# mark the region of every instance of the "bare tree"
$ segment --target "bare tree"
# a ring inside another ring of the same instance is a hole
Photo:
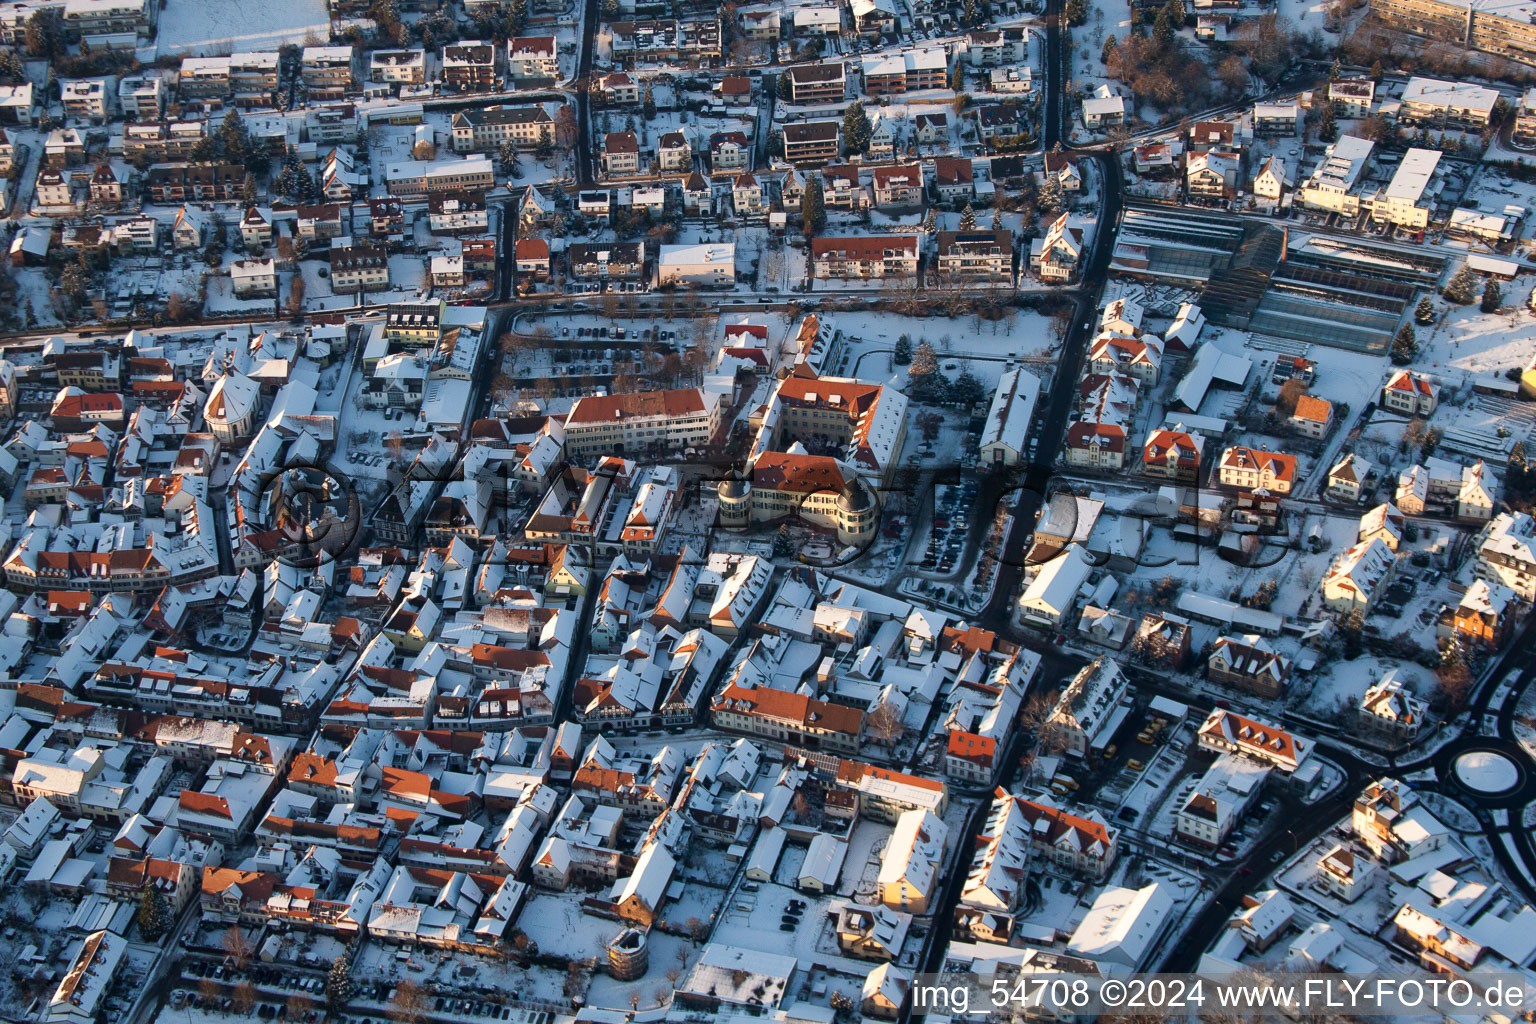
[[[871,735],[875,740],[889,747],[899,742],[905,731],[905,726],[899,713],[889,701],[883,701],[870,710],[865,719],[865,724]]]
[[[222,945],[225,952],[237,968],[243,969],[248,962],[252,949],[249,941],[245,936],[238,924],[232,924],[225,932],[222,939]]]
[[[244,1017],[250,1014],[254,1006],[257,994],[254,984],[250,981],[246,980],[237,985],[232,993],[232,1010],[236,1015]]]
[[[303,310],[305,295],[305,286],[302,274],[295,274],[291,280],[287,308],[289,317],[298,316]]]
[[[399,984],[390,1000],[389,1017],[404,1024],[421,1024],[427,1017],[428,999],[426,990],[418,983],[412,979],[407,978]]]

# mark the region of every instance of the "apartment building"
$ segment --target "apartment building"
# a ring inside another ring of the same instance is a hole
[[[942,279],[960,281],[979,281],[1010,283],[1013,278],[1013,238],[1010,230],[1002,229],[993,231],[941,231],[938,235],[936,249],[936,268]]]
[[[1027,57],[1027,30],[1022,28],[1006,28],[969,31],[965,38],[965,51],[968,62],[975,67],[987,68],[1023,62]]]
[[[1524,93],[1515,113],[1515,119],[1512,131],[1512,139],[1517,143],[1527,146],[1536,146],[1536,87],[1532,87]]]
[[[1333,104],[1336,116],[1351,119],[1361,119],[1370,115],[1374,98],[1375,83],[1368,78],[1348,78],[1335,80],[1329,83],[1328,99]]]
[[[438,192],[489,190],[495,186],[493,166],[490,157],[472,156],[459,161],[405,161],[386,165],[386,185],[390,194],[399,197],[413,197]]]
[[[946,52],[942,47],[929,47],[895,54],[865,56],[860,64],[865,94],[871,97],[898,96],[911,92],[946,88],[948,83],[948,60]]]
[[[330,253],[330,271],[333,290],[337,292],[351,292],[388,287],[389,280],[387,252],[380,246],[364,243],[347,247],[333,248]]]
[[[94,123],[103,123],[111,118],[115,112],[115,94],[108,87],[108,80],[103,78],[64,81],[60,83],[60,98],[66,117],[76,120]]]
[[[348,46],[307,46],[302,50],[300,68],[300,79],[311,101],[326,101],[343,99],[356,88],[354,47]]]
[[[918,236],[913,235],[898,236],[869,236],[836,238],[818,237],[811,240],[811,256],[813,275],[819,279],[866,279],[914,276],[917,271],[920,253]]]
[[[244,108],[270,106],[279,86],[279,54],[275,51],[237,52],[228,58],[228,73],[230,94],[235,105]]]
[[[497,107],[469,109],[455,113],[451,123],[453,150],[460,153],[498,151],[503,144],[510,142],[519,150],[533,150],[546,143],[553,144],[554,121],[542,106],[515,107]]]
[[[495,90],[499,84],[496,71],[497,49],[492,43],[483,41],[466,41],[445,46],[443,50],[441,76],[445,86],[454,92],[482,92]]]
[[[1451,82],[1415,76],[1404,87],[1398,121],[1410,124],[1477,130],[1487,127],[1499,98],[1498,90],[1466,82]]]
[[[158,20],[159,5],[152,0],[68,0],[62,7],[63,22],[66,29],[77,33],[84,38],[86,49],[133,49],[139,41],[148,39],[152,35]]]
[[[1527,64],[1536,63],[1536,30],[1523,10],[1493,5],[1480,0],[1371,0],[1370,9],[1381,21],[1405,31],[1438,40],[1449,40],[1472,49],[1496,54]]]
[[[1203,435],[1185,430],[1180,423],[1173,428],[1153,430],[1148,436],[1143,448],[1142,471],[1144,475],[1185,483],[1198,482],[1204,444]]]
[[[1353,216],[1359,212],[1360,200],[1355,188],[1371,162],[1375,142],[1350,135],[1342,135],[1326,149],[1323,158],[1300,189],[1301,203],[1308,209]]]
[[[231,87],[231,57],[188,57],[181,60],[177,81],[178,96],[184,101],[228,97]]]
[[[840,60],[820,63],[791,65],[784,74],[788,84],[788,98],[793,105],[841,104],[846,99],[846,67]]]
[[[1437,150],[1411,148],[1406,153],[1387,187],[1369,198],[1369,209],[1372,220],[1421,231],[1426,229],[1437,190],[1431,188],[1442,153]]]
[[[643,275],[645,266],[645,246],[643,242],[615,242],[611,243],[572,243],[567,246],[566,255],[567,274],[573,278],[585,280],[637,280]]]
[[[512,37],[507,43],[507,64],[509,77],[513,79],[560,79],[557,40],[555,36]]]
[[[159,76],[143,75],[126,76],[119,80],[117,91],[117,103],[125,118],[131,121],[154,122],[162,116],[165,102],[165,90],[163,81]]]
[[[484,192],[440,192],[428,196],[429,225],[433,234],[449,234],[482,233],[489,229],[489,215]]]
[[[1475,562],[1477,575],[1482,580],[1508,588],[1525,601],[1536,601],[1536,521],[1525,512],[1502,512],[1493,518],[1479,535]]]
[[[419,49],[377,50],[371,54],[369,68],[369,80],[376,83],[415,85],[425,85],[427,74],[425,49]]]
[[[834,121],[787,124],[783,130],[784,157],[789,162],[798,166],[818,166],[834,161],[840,156],[840,125]]]
[[[573,406],[566,422],[566,449],[575,457],[621,454],[656,447],[672,450],[710,445],[719,429],[722,403],[718,393],[693,388],[580,398]]]
[[[639,174],[642,170],[638,138],[634,131],[608,132],[603,141],[601,157],[604,174],[609,177],[631,176]]]

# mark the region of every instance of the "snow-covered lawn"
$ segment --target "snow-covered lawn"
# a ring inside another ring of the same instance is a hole
[[[168,0],[160,12],[157,51],[160,55],[171,54],[206,55],[277,48],[284,43],[303,44],[311,34],[323,41],[330,36],[330,26],[325,0],[286,0],[278,4],[253,3],[248,0]]]
[[[1525,305],[1533,284],[1530,275],[1522,275],[1513,281],[1502,282],[1505,309],[1495,314],[1482,314],[1478,306],[1451,307],[1439,321],[1430,327],[1416,328],[1420,351],[1417,366],[1434,375],[1458,379],[1466,375],[1501,374],[1508,369],[1521,367],[1529,361],[1532,351],[1532,337],[1536,330],[1536,315]]]
[[[537,891],[529,899],[518,919],[518,924],[543,953],[579,959],[603,955],[604,944],[623,931],[623,924],[584,913],[581,904],[583,894],[575,891],[556,893]]]
[[[1360,699],[1368,688],[1377,682],[1390,670],[1396,669],[1400,679],[1418,696],[1428,699],[1434,695],[1435,686],[1431,671],[1411,662],[1366,655],[1352,660],[1339,660],[1319,669],[1313,677],[1310,687],[1299,687],[1299,710],[1324,721],[1347,722],[1353,719]]]

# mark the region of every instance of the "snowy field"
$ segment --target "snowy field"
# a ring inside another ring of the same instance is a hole
[[[1438,376],[1501,374],[1508,369],[1521,367],[1529,361],[1533,346],[1532,337],[1536,330],[1536,316],[1525,303],[1532,290],[1532,280],[1527,274],[1503,284],[1504,306],[1498,313],[1482,314],[1477,305],[1449,308],[1432,327],[1416,328],[1421,351],[1416,366]]]
[[[329,37],[330,29],[325,0],[284,0],[279,4],[254,3],[249,0],[167,0],[159,18],[157,54],[210,55],[275,48],[286,43],[303,44],[311,34],[323,40]]]

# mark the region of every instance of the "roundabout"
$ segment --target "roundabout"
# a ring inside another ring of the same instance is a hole
[[[1502,754],[1487,750],[1475,750],[1460,754],[1453,763],[1453,770],[1458,781],[1467,788],[1478,792],[1494,794],[1504,793],[1518,785],[1520,780],[1520,772],[1514,762]]]

